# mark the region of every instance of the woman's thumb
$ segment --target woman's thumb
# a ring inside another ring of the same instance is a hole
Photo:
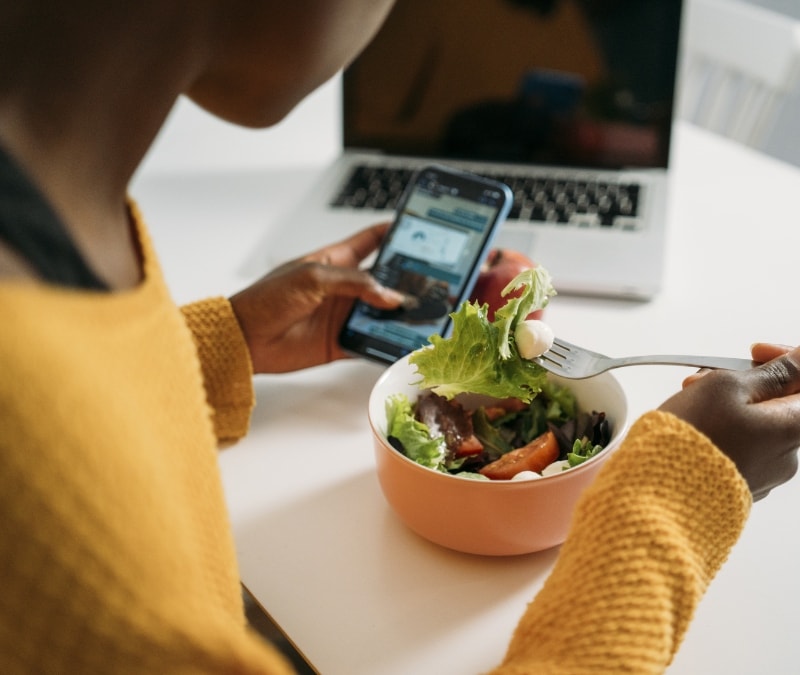
[[[762,401],[791,395],[800,392],[800,347],[795,347],[786,353],[763,364],[750,371],[757,379],[758,400]]]

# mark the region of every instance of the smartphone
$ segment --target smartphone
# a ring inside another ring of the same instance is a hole
[[[417,172],[409,183],[397,211],[394,221],[377,254],[371,272],[381,283],[404,293],[408,301],[395,310],[379,310],[360,301],[356,302],[339,335],[340,345],[350,353],[386,364],[391,364],[403,356],[427,344],[432,334],[448,336],[451,329],[451,314],[471,292],[496,232],[508,214],[513,200],[511,190],[503,183],[441,166],[429,166]]]

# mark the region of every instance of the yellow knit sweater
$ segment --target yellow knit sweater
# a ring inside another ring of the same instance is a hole
[[[0,292],[0,672],[6,675],[37,673],[288,673],[286,661],[245,628],[234,550],[215,457],[219,441],[236,439],[246,431],[253,400],[249,357],[228,302],[220,297],[178,309],[169,297],[149,241],[139,223],[145,278],[135,290],[109,294],[61,289],[42,284],[1,282]],[[500,673],[660,672],[672,657],[699,598],[739,534],[750,503],[746,486],[731,463],[692,428],[667,415],[653,412],[640,421],[582,502],[571,540],[563,547],[555,572],[520,623]]]

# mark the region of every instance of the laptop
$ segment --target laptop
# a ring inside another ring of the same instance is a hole
[[[426,0],[399,0],[375,39],[342,74],[342,153],[255,252],[262,269],[340,239],[369,224],[389,219],[408,179],[417,168],[435,161],[505,181],[516,195],[511,215],[498,233],[494,246],[517,249],[550,270],[559,293],[649,300],[662,284],[671,134],[676,86],[682,0],[473,0],[456,4]]]

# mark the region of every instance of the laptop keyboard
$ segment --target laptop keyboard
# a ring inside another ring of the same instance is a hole
[[[639,228],[641,224],[638,213],[640,185],[630,182],[596,181],[570,179],[559,176],[505,174],[483,174],[507,184],[514,194],[514,203],[508,218],[513,220],[570,226],[612,228],[630,230]],[[341,190],[332,202],[332,206],[361,209],[394,210],[407,184],[414,172],[409,169],[360,165],[354,168]]]

